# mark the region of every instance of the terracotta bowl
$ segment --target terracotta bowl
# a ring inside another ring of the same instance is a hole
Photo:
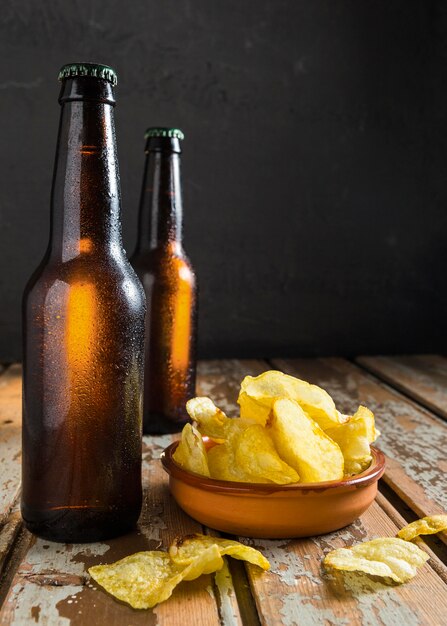
[[[225,481],[205,477],[185,470],[173,460],[173,454],[178,444],[176,441],[165,449],[161,457],[163,467],[168,474],[171,493],[178,504],[188,515],[207,526],[227,533],[244,536],[266,538],[288,538],[313,536],[337,530],[353,522],[372,504],[377,492],[377,484],[385,469],[385,456],[380,450],[371,446],[372,460],[370,467],[361,474],[341,480],[318,483],[279,485]],[[207,447],[212,446],[211,442],[204,441]]]

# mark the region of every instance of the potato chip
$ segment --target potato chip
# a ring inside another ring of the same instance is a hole
[[[344,414],[337,410],[338,416],[338,422],[342,424],[350,420],[351,416],[347,415]]]
[[[370,465],[372,458],[370,448],[370,441],[374,441],[378,435],[374,425],[374,415],[367,407],[360,406],[358,410],[352,417],[348,417],[348,421],[333,427],[325,430],[326,434],[339,445],[344,457],[344,469],[345,475],[354,475],[363,471]]]
[[[248,474],[241,468],[235,466],[234,453],[232,446],[227,443],[223,443],[214,446],[208,450],[208,464],[211,477],[215,479],[242,482],[253,482]]]
[[[219,570],[224,564],[217,545],[213,544],[203,550],[194,557],[188,565],[180,565],[173,562],[168,553],[159,551],[140,552],[124,558],[112,564],[95,566],[89,569],[90,576],[108,592],[119,600],[126,602],[134,608],[141,609],[150,608],[170,597],[175,587],[183,580],[192,580],[204,573],[209,573]]]
[[[443,531],[447,531],[447,514],[440,514],[422,518],[411,523],[400,530],[397,534],[398,537],[406,541],[410,541],[420,535],[435,534]]]
[[[186,409],[192,420],[197,422],[199,431],[204,435],[217,442],[222,443],[236,433],[250,425],[252,422],[247,422],[243,420],[235,418],[229,418],[219,409],[214,404],[210,398],[204,397],[196,397],[188,401],[186,405]]]
[[[186,424],[182,430],[181,439],[173,455],[173,459],[181,466],[189,471],[209,477],[210,474],[207,457],[201,434],[190,424]]]
[[[342,548],[334,550],[327,554],[323,561],[325,567],[345,571],[359,571],[368,574],[382,577],[385,583],[390,579],[398,583],[406,582],[416,575],[418,567],[422,566],[428,559],[428,555],[415,545],[397,538],[379,538],[348,548]]]
[[[344,460],[339,446],[327,436],[317,423],[306,414],[297,402],[287,399],[280,399],[273,404],[273,411],[268,424],[268,428],[278,453],[285,462],[297,471],[300,477],[300,482],[317,482],[341,479],[343,475]]]
[[[375,426],[375,420],[374,415],[372,411],[366,407],[361,405],[353,416],[349,418],[349,421],[354,421],[358,423],[362,424],[365,430],[365,435],[370,443],[374,443],[380,434],[380,433]]]
[[[304,411],[324,429],[335,425],[340,422],[339,414],[332,399],[326,391],[317,386],[278,371],[268,371],[256,377],[246,376],[242,382],[238,402],[241,408],[241,418],[250,419],[265,426],[274,402],[279,398],[286,398],[294,400],[301,406]]]
[[[193,534],[185,537],[176,539],[169,549],[169,554],[172,560],[179,565],[189,565],[199,552],[206,549],[213,544],[217,545],[221,556],[228,555],[236,559],[247,561],[260,567],[265,570],[269,569],[270,565],[267,559],[257,550],[236,541],[227,539],[198,534]]]
[[[211,477],[223,480],[229,480],[247,482],[285,484],[298,482],[299,478],[297,472],[281,459],[270,436],[260,424],[255,424],[234,434],[230,441],[213,447],[208,452],[208,460]]]
[[[235,464],[247,472],[251,480],[262,480],[262,482],[272,482],[278,484],[287,484],[299,481],[299,476],[297,472],[285,462],[281,459],[269,434],[261,425],[256,424],[240,432],[233,442]]]

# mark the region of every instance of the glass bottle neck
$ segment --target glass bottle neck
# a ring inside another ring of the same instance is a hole
[[[179,252],[182,250],[182,197],[180,173],[180,158],[179,154],[166,151],[148,151],[146,159],[146,165],[140,204],[139,229],[137,248],[137,253],[160,248],[170,247]]]
[[[73,97],[61,98],[62,108],[60,122],[51,200],[52,221],[50,245],[50,254],[66,261],[81,254],[122,249],[120,218],[120,198],[119,175],[116,148],[113,108],[112,103],[92,97],[85,99],[79,93],[77,98]],[[90,97],[94,86],[89,83]],[[104,86],[98,86],[98,96],[100,90]]]

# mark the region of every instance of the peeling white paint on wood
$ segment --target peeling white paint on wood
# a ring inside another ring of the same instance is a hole
[[[219,614],[223,625],[228,626],[242,626],[241,618],[238,609],[233,582],[228,566],[227,560],[224,556],[224,565],[221,570],[215,573],[214,578],[214,582],[219,596],[218,601]]]
[[[419,626],[422,622],[413,609],[406,605],[401,603],[396,596],[395,589],[379,582],[362,573],[346,572],[340,575],[346,589],[357,601],[361,614],[362,626],[374,626],[379,623],[388,626]]]
[[[32,544],[17,572],[0,614],[0,624],[21,625],[32,623],[31,607],[39,607],[41,616],[40,623],[49,626],[61,624],[71,623],[61,616],[56,606],[59,601],[66,600],[82,591],[87,582],[87,574],[85,570],[84,559],[105,554],[109,549],[108,545],[99,543],[70,545],[64,545],[36,538],[32,540]]]
[[[441,423],[433,423],[420,411],[410,404],[404,405],[398,400],[390,400],[386,402],[377,403],[373,397],[368,397],[368,405],[377,416],[377,422],[382,434],[377,444],[385,454],[397,460],[404,469],[407,475],[424,488],[426,495],[447,510],[447,494],[445,472],[441,466],[446,460],[447,440],[447,426]]]

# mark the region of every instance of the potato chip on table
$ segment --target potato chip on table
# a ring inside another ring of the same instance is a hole
[[[426,535],[435,534],[439,532],[447,531],[447,514],[440,514],[438,515],[428,516],[413,522],[400,530],[397,535],[398,537],[407,541],[410,541],[420,535]]]
[[[193,534],[185,537],[176,539],[169,549],[169,555],[174,562],[181,565],[187,565],[191,563],[199,551],[206,549],[213,544],[217,545],[221,556],[228,555],[233,558],[246,561],[259,566],[264,570],[268,570],[270,565],[267,559],[257,550],[233,540],[198,534]]]
[[[183,538],[179,538],[169,547],[169,552],[155,551],[140,552],[129,556],[109,565],[100,565],[89,568],[89,572],[92,578],[113,596],[137,609],[148,609],[169,598],[175,588],[182,580],[191,581],[204,574],[210,574],[221,569],[223,565],[222,555],[227,554],[236,558],[248,561],[266,570],[270,564],[260,552],[235,541],[195,534]]]
[[[179,565],[172,561],[168,553],[159,551],[140,552],[124,558],[110,565],[100,565],[89,568],[90,576],[107,591],[119,600],[126,602],[134,608],[143,609],[150,608],[170,597],[175,587],[183,580],[192,580],[204,573],[210,573],[221,568],[223,563],[219,550],[215,544],[200,553],[186,566]]]
[[[326,555],[323,561],[324,565],[328,570],[332,569],[343,571],[357,571],[383,578],[383,582],[387,583],[390,579],[395,582],[400,583],[406,582],[416,575],[418,567],[422,566],[428,559],[428,555],[415,545],[398,538],[379,538],[347,548],[340,548],[332,551]]]

